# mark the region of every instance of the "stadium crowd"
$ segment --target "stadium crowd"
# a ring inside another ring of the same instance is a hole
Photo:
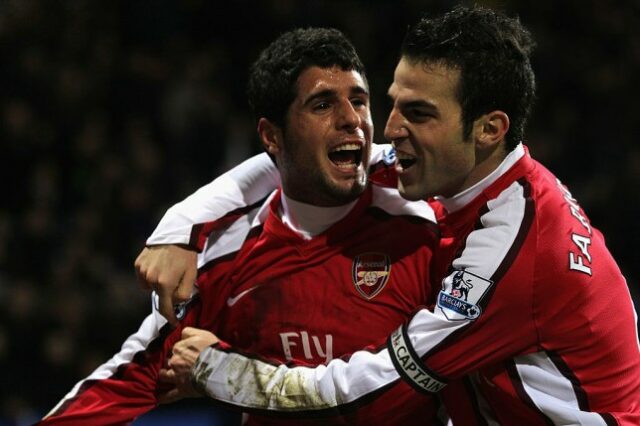
[[[26,424],[46,412],[81,378],[116,351],[121,340],[133,331],[149,309],[149,297],[136,285],[133,261],[166,208],[241,160],[258,151],[254,129],[244,94],[245,71],[264,43],[283,31],[300,26],[333,26],[342,30],[355,44],[368,69],[377,141],[382,143],[387,91],[405,27],[424,11],[439,11],[451,7],[450,1],[370,1],[358,0],[299,2],[292,0],[238,1],[224,5],[203,0],[91,1],[1,0],[0,5],[0,127],[2,192],[0,214],[0,364],[3,377],[0,398],[0,424]],[[639,306],[640,242],[640,147],[635,140],[640,134],[635,78],[640,72],[640,4],[632,1],[569,0],[564,2],[503,0],[479,2],[520,16],[539,42],[533,59],[538,83],[538,100],[525,142],[539,161],[549,166],[570,187],[594,224],[603,231]]]

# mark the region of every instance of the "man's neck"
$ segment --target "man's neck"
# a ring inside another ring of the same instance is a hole
[[[466,178],[464,183],[456,193],[461,193],[480,182],[495,171],[505,159],[509,153],[506,151],[504,143],[501,143],[491,149],[476,149],[476,163],[473,169]]]
[[[281,199],[281,206],[279,213],[283,223],[306,239],[310,239],[324,231],[343,218],[349,213],[356,203],[357,199],[345,205],[333,207],[321,207],[296,201],[290,198],[283,192]]]
[[[520,144],[509,153],[498,165],[491,168],[478,180],[472,185],[461,191],[457,194],[451,197],[435,197],[445,208],[450,213],[459,210],[474,199],[508,170],[520,159],[525,155],[525,150],[524,145]]]

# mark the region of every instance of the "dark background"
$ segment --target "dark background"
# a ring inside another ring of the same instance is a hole
[[[216,2],[203,0],[95,1],[0,0],[0,298],[0,417],[7,425],[28,423],[51,408],[79,380],[112,355],[150,309],[149,297],[136,284],[132,263],[165,209],[258,149],[243,91],[248,67],[263,47],[280,33],[298,26],[335,26],[354,42],[369,72],[377,142],[381,142],[386,112],[386,95],[404,30],[425,12],[434,13],[451,8],[453,1],[300,1],[288,0]],[[553,0],[479,2],[520,16],[539,42],[533,60],[538,82],[538,100],[525,142],[534,156],[548,166],[570,188],[596,226],[602,230],[638,302],[640,159],[637,80],[640,73],[640,5],[637,1]]]

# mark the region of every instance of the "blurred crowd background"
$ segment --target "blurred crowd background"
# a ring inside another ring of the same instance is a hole
[[[435,13],[451,8],[454,2],[371,0],[309,1],[279,0],[218,2],[203,0],[0,0],[0,305],[0,424],[28,424],[50,409],[80,379],[115,352],[150,309],[149,296],[137,286],[132,263],[166,208],[259,149],[244,92],[247,69],[261,49],[283,31],[302,26],[333,26],[342,30],[355,44],[368,70],[377,141],[381,143],[387,108],[385,96],[406,26],[426,12]],[[640,70],[640,3],[636,0],[507,0],[478,2],[520,16],[539,42],[533,58],[538,84],[538,100],[525,141],[534,156],[549,167],[568,185],[596,226],[602,230],[638,302],[640,227],[640,126],[637,81]]]

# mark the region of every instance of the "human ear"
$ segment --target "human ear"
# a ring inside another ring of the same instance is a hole
[[[510,125],[509,117],[506,113],[500,110],[495,110],[482,116],[475,121],[473,131],[475,140],[479,147],[485,148],[495,146],[503,141]]]
[[[282,148],[282,132],[279,126],[276,125],[266,118],[263,117],[258,120],[257,131],[261,142],[266,152],[272,155],[277,155]]]

